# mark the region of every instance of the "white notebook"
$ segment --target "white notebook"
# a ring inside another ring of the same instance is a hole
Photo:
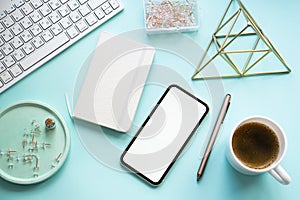
[[[108,33],[102,32],[99,38],[98,44],[91,61],[74,110],[73,117],[106,127],[122,132],[127,132],[131,127],[138,105],[155,53],[155,48],[118,36],[114,36]]]

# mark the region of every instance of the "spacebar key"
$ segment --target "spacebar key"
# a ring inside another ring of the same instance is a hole
[[[69,40],[68,36],[64,33],[61,34],[56,36],[51,40],[39,49],[34,52],[30,55],[20,62],[20,64],[25,71],[47,56],[63,45],[69,41]]]

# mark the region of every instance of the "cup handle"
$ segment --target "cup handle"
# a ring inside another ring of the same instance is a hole
[[[269,172],[276,180],[285,185],[288,185],[291,181],[291,179],[287,172],[279,165],[277,167],[269,171]]]

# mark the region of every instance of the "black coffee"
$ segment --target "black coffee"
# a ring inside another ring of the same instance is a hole
[[[261,123],[255,122],[249,122],[238,127],[235,132],[232,139],[232,144],[233,150],[238,159],[244,163],[247,167],[258,169],[263,169],[269,166],[277,159],[279,152],[279,141],[275,133],[272,129],[265,125]]]

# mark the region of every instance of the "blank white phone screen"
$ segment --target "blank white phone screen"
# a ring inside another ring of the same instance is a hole
[[[141,174],[147,179],[156,183],[160,181],[170,165],[174,160],[188,140],[208,110],[207,106],[206,106],[195,98],[184,92],[176,87],[170,87],[170,89],[158,106],[154,111],[146,123],[141,129],[137,137],[123,156],[123,161],[135,171]]]

